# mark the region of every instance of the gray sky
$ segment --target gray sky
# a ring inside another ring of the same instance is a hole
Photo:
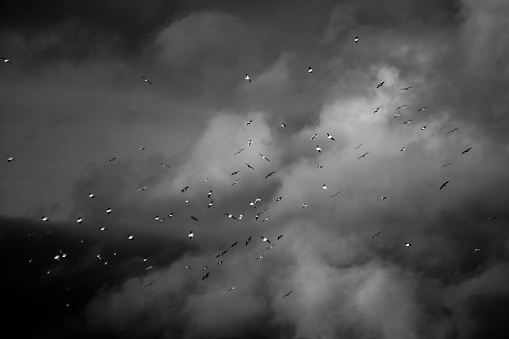
[[[34,324],[26,334],[46,338],[62,336],[185,338],[471,338],[503,336],[509,303],[508,161],[509,5],[506,1],[261,1],[150,1],[48,1],[44,6],[32,1],[5,2],[0,19],[0,55],[11,60],[0,65],[0,147],[3,158],[0,168],[0,257],[10,282],[2,282],[2,289],[12,289],[10,320],[26,319]],[[20,335],[19,328],[7,327],[0,335]],[[59,261],[52,258],[62,252],[69,256]],[[248,204],[260,197],[255,209]]]

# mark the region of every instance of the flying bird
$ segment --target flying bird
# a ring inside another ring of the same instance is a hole
[[[314,140],[315,137],[316,139],[317,133],[316,133],[311,136],[311,140]]]
[[[422,111],[423,111],[427,109],[429,107],[424,107],[417,110],[419,111],[417,112]]]
[[[265,160],[270,162],[270,160],[266,157],[260,153],[258,154]]]
[[[377,232],[374,236],[373,234],[372,239],[379,236],[383,231],[381,231]]]
[[[140,77],[143,78],[145,82],[151,85],[152,85],[152,82],[148,80],[148,79],[143,76]]]
[[[480,250],[480,248],[476,248],[475,247],[474,252],[479,252]]]
[[[273,171],[271,172],[265,176],[265,179],[271,176],[277,172],[275,171]]]
[[[83,220],[83,218],[79,217],[78,217],[76,221],[76,222],[81,224]]]
[[[402,88],[399,90],[405,90],[405,91],[413,87],[414,86],[409,86],[407,87]]]
[[[402,114],[396,113],[393,117],[393,119],[400,116]]]
[[[92,193],[89,193],[88,196],[89,198],[93,198],[96,196]]]
[[[327,134],[327,138],[333,141],[335,141],[335,140],[332,135],[329,134],[329,133],[325,133]]]
[[[0,58],[3,60],[3,63],[11,64],[12,66],[12,61],[10,59],[3,57]]]
[[[282,239],[283,235],[284,234],[282,234],[278,236],[277,239],[278,240]]]
[[[325,190],[328,188],[325,184],[323,184],[322,189]]]
[[[245,80],[249,81],[251,84],[251,80],[248,74],[245,74]]]
[[[377,107],[376,110],[373,111],[373,115],[374,114],[378,112],[380,107]]]
[[[158,164],[164,167],[171,168],[171,166],[163,163],[160,163]]]
[[[249,168],[253,170],[255,169],[250,165],[247,163],[245,163],[247,166]]]
[[[365,153],[358,158],[358,160],[364,157],[368,154],[370,153],[368,152]]]
[[[112,210],[112,208],[108,207],[106,210],[106,212],[108,215],[111,214]]]
[[[250,120],[246,123],[246,127],[247,126],[251,124],[253,120],[252,119]]]
[[[316,149],[320,154],[322,150],[319,146],[318,144],[316,147]]]
[[[444,182],[440,187],[440,191],[441,190],[450,182],[448,181]]]
[[[246,240],[245,245],[245,246],[249,245],[247,244],[250,243],[252,237],[251,236]]]
[[[234,171],[236,172],[232,172],[231,175],[232,176],[237,174],[241,172],[239,171]]]
[[[209,201],[208,208],[209,208],[213,205],[213,201],[211,201],[210,203]]]
[[[354,42],[357,43],[358,43],[359,39],[357,35],[354,39]]]
[[[147,186],[143,186],[145,187],[142,187],[136,190],[139,191],[143,191],[147,189]]]
[[[284,123],[281,123],[281,125],[284,129],[285,128],[288,126]]]
[[[277,198],[276,201],[277,202],[281,201],[282,200],[282,196],[281,196]]]
[[[248,141],[248,146],[250,146],[253,142],[251,139]]]
[[[189,239],[192,240],[194,236],[194,235],[193,231],[189,231],[191,232],[188,234]]]
[[[318,169],[321,169],[325,166],[322,165],[317,166]]]
[[[198,221],[198,219],[196,217],[192,216],[190,216],[190,218],[196,221]]]
[[[378,84],[376,88],[382,87],[384,83],[384,81],[383,81],[379,84]]]
[[[412,246],[412,244],[407,242],[405,242],[405,246],[408,247]]]
[[[361,144],[360,144],[356,147],[353,149],[355,150],[360,148],[363,144],[362,142]]]
[[[401,151],[405,151],[405,147],[403,147],[399,150]]]
[[[7,162],[11,162],[15,160],[15,158],[11,156],[7,155],[4,156],[7,158]]]
[[[421,127],[421,130],[425,130],[427,128],[426,124],[425,126]]]
[[[209,272],[208,272],[205,274],[206,275],[202,277],[202,281],[205,279],[209,277]]]
[[[312,73],[313,71],[311,67],[312,66],[309,66],[308,71],[308,73]]]
[[[237,242],[234,243],[229,247],[232,248],[237,245]]]
[[[241,179],[237,179],[236,181],[231,184],[231,186],[232,186],[236,185],[239,181]]]
[[[496,220],[497,219],[496,215],[495,217],[485,217],[485,219],[487,219],[489,221]]]
[[[400,106],[396,108],[397,110],[408,106],[409,105],[404,105]]]
[[[210,198],[212,194],[213,191],[211,189],[208,194],[208,198]]]
[[[134,236],[132,235],[128,235],[128,240],[133,240],[134,238]]]
[[[151,286],[155,281],[156,280],[152,280],[152,281],[145,285],[145,288]]]
[[[181,193],[182,193],[188,190],[189,186],[184,187],[181,191]]]
[[[457,126],[456,128],[454,128],[446,133],[446,135],[454,132],[454,131],[458,130]]]
[[[452,162],[450,162],[441,166],[442,168],[445,167],[446,167],[452,164]]]
[[[332,195],[331,196],[330,198],[336,197],[343,191],[339,191],[334,194]]]
[[[293,291],[292,290],[284,294],[283,298],[288,297]]]
[[[245,149],[243,148],[238,151],[234,153],[234,156],[240,153]]]
[[[307,203],[303,203],[305,204],[302,204],[301,209],[307,207]]]
[[[467,149],[462,152],[461,154],[464,154],[468,152],[473,148],[471,147]]]
[[[406,121],[402,124],[410,124],[412,120],[411,119]]]
[[[228,291],[229,292],[233,290],[235,290],[236,286],[235,285],[231,287],[230,287]]]
[[[383,200],[386,200],[388,198],[385,196],[381,196],[382,201]]]

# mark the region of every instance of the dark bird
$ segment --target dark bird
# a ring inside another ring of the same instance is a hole
[[[260,153],[258,154],[265,160],[270,162],[270,160],[266,157]]]
[[[316,139],[317,133],[316,133],[311,136],[311,140],[314,140],[315,137]]]
[[[334,194],[332,195],[331,196],[330,198],[336,197],[343,191],[339,191]]]
[[[250,165],[247,163],[245,163],[247,166],[249,168],[253,170],[255,169]]]
[[[355,150],[360,148],[363,144],[362,142],[361,144],[360,144],[356,147],[353,149]]]
[[[388,198],[385,196],[381,196],[382,201],[383,200],[386,200]]]
[[[411,119],[406,121],[402,124],[410,124],[412,120]]]
[[[448,181],[444,182],[440,187],[440,191],[441,190],[450,182]]]
[[[376,110],[373,111],[373,115],[374,114],[378,112],[380,107],[377,107]]]
[[[370,153],[368,152],[365,153],[358,158],[358,160],[364,157],[368,154]]]
[[[245,245],[245,246],[249,245],[247,244],[250,243],[252,237],[251,236],[246,240]]]
[[[422,111],[423,111],[427,109],[429,107],[424,107],[417,110],[419,111],[417,112]]]
[[[248,146],[250,146],[253,142],[251,139],[248,141]]]
[[[382,87],[384,83],[384,81],[383,81],[379,84],[378,84],[376,88]]]
[[[425,130],[427,128],[426,124],[425,126],[421,127],[421,130]]]
[[[118,158],[114,157],[112,158],[110,158],[109,161],[112,162],[116,160]]]
[[[404,105],[400,106],[396,108],[397,110],[408,106],[409,105]]]
[[[196,221],[198,221],[198,219],[196,217],[192,216],[190,216],[190,218]]]
[[[156,280],[152,280],[152,281],[145,285],[145,288],[151,286],[155,281]]]
[[[237,174],[241,172],[239,171],[234,171],[236,172],[232,172],[231,175],[232,176]]]
[[[383,231],[379,231],[379,232],[372,236],[372,239],[379,236]]]
[[[169,215],[168,213],[168,217],[171,218],[172,218],[174,214],[172,211]]]
[[[393,119],[400,116],[399,112],[398,114],[397,112],[393,117]]]
[[[246,123],[246,127],[247,126],[251,124],[253,120],[252,119],[250,120]]]
[[[485,219],[488,219],[486,220],[491,221],[497,219],[496,215],[495,217],[485,217]]]
[[[313,71],[311,67],[312,66],[309,66],[308,71],[308,73],[312,73]]]
[[[282,239],[283,235],[284,234],[282,234],[278,236],[277,239],[278,240]]]
[[[284,294],[283,298],[288,297],[293,291],[292,290]]]
[[[307,203],[305,203],[301,205],[301,209],[307,207]]]
[[[403,147],[399,150],[401,151],[405,151],[405,149],[407,148]]]
[[[210,198],[213,191],[211,189],[208,194],[208,198]]]
[[[457,126],[456,128],[454,128],[446,133],[446,135],[454,132],[454,131],[458,130]]]
[[[277,198],[276,201],[277,202],[281,201],[282,200],[282,196],[281,196]]]
[[[329,133],[325,133],[327,134],[327,138],[333,141],[335,141],[335,140],[332,135],[329,134]]]
[[[158,164],[164,167],[171,168],[171,166],[163,163],[160,163]]]
[[[144,80],[146,82],[151,85],[153,84],[148,80],[148,79],[143,76],[141,76]]]
[[[414,86],[409,86],[407,87],[402,88],[399,90],[405,90],[405,91],[413,87]]]
[[[237,179],[236,181],[231,184],[231,186],[232,186],[236,185],[239,181],[241,179]]]
[[[202,277],[202,281],[209,277],[209,273],[208,271],[205,275],[205,276]]]
[[[263,240],[261,241],[268,242],[270,245],[270,241],[268,240],[269,239],[263,236],[261,236],[259,237]]]
[[[234,243],[229,247],[232,248],[237,245],[237,242]]]
[[[242,149],[241,149],[238,151],[233,154],[235,155],[241,153],[244,149],[243,147]]]
[[[265,179],[276,173],[276,171],[273,171],[271,172],[265,176]]]
[[[233,291],[231,290],[235,290],[236,286],[235,285],[233,286],[230,288],[229,288],[228,292]]]
[[[462,152],[461,154],[464,154],[468,152],[473,148],[471,147],[467,149]]]
[[[188,190],[189,186],[184,187],[181,191],[181,193],[182,193]]]
[[[448,163],[441,166],[442,168],[445,167],[446,167],[452,164],[451,162]]]

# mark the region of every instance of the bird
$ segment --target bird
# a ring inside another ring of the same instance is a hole
[[[382,87],[384,83],[384,81],[382,81],[382,82],[378,84],[376,88]]]
[[[189,186],[184,187],[181,191],[181,193],[182,193],[188,190]]]
[[[283,295],[283,298],[288,297],[293,291],[292,290],[288,292]]]
[[[169,215],[168,213],[168,217],[171,218],[172,218],[174,214],[172,211]]]
[[[362,142],[361,144],[360,144],[356,147],[353,149],[355,150],[360,148],[363,144]]]
[[[314,140],[315,137],[316,139],[317,133],[316,133],[311,136],[311,140]]]
[[[370,153],[368,152],[365,153],[358,158],[358,160],[364,157],[368,154]]]
[[[234,243],[229,247],[232,248],[237,245],[237,242]]]
[[[108,229],[107,228],[103,226],[104,227],[100,227],[100,231],[104,231]]]
[[[329,188],[324,184],[323,183],[322,189],[325,190]]]
[[[152,85],[152,82],[148,80],[148,79],[143,76],[141,76],[144,80],[146,82],[151,85]]]
[[[262,223],[266,221],[271,217],[269,216],[265,218],[262,220]]]
[[[188,270],[190,270],[190,266],[186,265],[185,268]]]
[[[317,168],[319,169],[321,169],[325,166],[321,165],[318,165]]]
[[[475,247],[474,252],[478,252],[482,249],[479,248],[476,248]]]
[[[244,149],[243,147],[242,149],[241,149],[238,151],[234,153],[234,156],[237,154],[241,153]]]
[[[284,129],[285,128],[288,126],[284,123],[281,123],[281,125]]]
[[[189,231],[191,232],[188,234],[189,239],[192,240],[194,236],[194,235],[193,231]]]
[[[140,151],[145,150],[145,147],[140,147],[139,149]]]
[[[209,201],[208,208],[209,208],[213,205],[213,201],[211,201],[210,203]]]
[[[158,164],[164,167],[171,168],[171,166],[163,163],[160,163]]]
[[[405,91],[413,87],[414,86],[409,86],[407,87],[402,88],[399,90],[405,90]]]
[[[145,285],[145,288],[151,286],[155,281],[156,280],[152,280],[152,281]]]
[[[236,172],[232,172],[231,175],[232,176],[237,174],[241,171],[234,171]]]
[[[255,169],[250,165],[247,163],[245,163],[247,166],[249,168],[253,170]]]
[[[134,236],[132,235],[128,235],[128,240],[133,240],[134,238]]]
[[[408,106],[408,105],[405,104],[405,105],[400,106],[396,108],[397,110]]]
[[[246,126],[250,125],[253,121],[252,119],[250,120],[246,123]]]
[[[198,221],[198,219],[196,217],[192,216],[190,216],[190,218],[196,221]]]
[[[265,160],[269,162],[271,161],[266,157],[260,153],[258,154]]]
[[[112,158],[111,159],[110,157],[109,162],[112,162],[116,160],[118,158],[114,157]]]
[[[89,198],[93,198],[96,196],[92,193],[89,193],[88,196]]]
[[[4,156],[7,158],[7,162],[11,162],[15,160],[15,158],[11,156],[7,155]]]
[[[231,214],[227,213],[224,214],[226,215],[230,218],[236,220],[237,220],[237,218]]]
[[[402,123],[405,124],[410,124],[412,120],[410,120],[412,119],[408,120]]]
[[[220,261],[216,264],[218,265],[222,265],[223,263],[223,261]]]
[[[319,146],[318,144],[316,147],[316,149],[320,154],[322,150]]]
[[[376,110],[373,111],[373,115],[374,114],[378,112],[380,107],[377,107]]]
[[[143,186],[145,187],[142,187],[136,190],[139,191],[143,191],[147,189],[147,186]]]
[[[471,147],[467,149],[462,152],[461,154],[464,154],[468,152],[473,148]]]
[[[377,232],[374,236],[373,234],[372,239],[380,235],[383,231],[381,231]]]
[[[382,201],[383,200],[386,200],[388,198],[385,196],[381,196]]]
[[[209,277],[209,272],[208,272],[205,274],[206,275],[202,277],[202,281],[205,279]]]
[[[405,246],[408,247],[412,246],[412,244],[407,242],[405,242]]]
[[[235,290],[236,286],[235,285],[231,287],[230,287],[228,291],[229,292],[233,290]]]
[[[337,192],[330,196],[332,197],[329,198],[332,198],[337,196],[343,191],[339,191]]]
[[[49,221],[49,217],[45,216],[43,216],[41,217],[42,221],[46,221],[45,222]]]
[[[335,141],[335,140],[332,135],[329,134],[329,133],[325,133],[327,134],[327,138],[333,141]]]
[[[400,116],[402,114],[396,113],[393,117],[393,119]]]
[[[441,190],[450,182],[448,181],[444,182],[440,187],[440,191]]]
[[[202,182],[202,183],[206,183],[208,179],[209,178],[205,178]]]
[[[211,189],[208,194],[208,198],[210,198],[213,192]]]
[[[252,237],[251,236],[246,240],[245,245],[245,246],[249,245],[247,244],[250,243]]]
[[[427,109],[429,107],[424,107],[417,110],[419,111],[417,112],[422,111],[423,111]]]
[[[282,239],[283,235],[284,234],[282,234],[278,236],[277,239],[278,240]]]
[[[354,42],[357,43],[358,43],[359,39],[357,35],[354,39]]]
[[[312,73],[313,71],[311,66],[309,66],[308,71],[308,73]]]
[[[281,201],[282,200],[282,196],[281,196],[277,198],[276,201],[277,202]]]
[[[459,129],[456,127],[446,133],[446,135],[452,133],[457,130]]]
[[[239,181],[241,179],[237,179],[236,181],[231,184],[231,186],[232,186],[236,185]]]
[[[495,217],[485,217],[485,219],[488,219],[486,220],[491,221],[497,219],[496,215]]]
[[[441,166],[442,168],[445,167],[446,167],[452,164],[452,162],[450,162]]]
[[[301,209],[307,207],[307,203],[305,203],[301,205]]]
[[[83,222],[83,218],[82,217],[78,217],[76,221],[76,222],[81,224]]]
[[[421,130],[425,130],[427,128],[426,124],[425,126],[421,127]]]
[[[263,258],[263,255],[259,255],[261,256],[256,257],[256,260],[259,260]]]
[[[399,150],[401,151],[405,151],[405,147],[403,147]]]
[[[245,74],[245,80],[249,81],[251,84],[251,80],[248,74]]]
[[[109,206],[106,210],[106,212],[108,215],[111,214],[112,210],[111,206],[110,208]]]
[[[0,58],[3,60],[3,63],[11,64],[12,66],[12,61],[10,59],[3,57]]]
[[[248,141],[248,146],[250,146],[253,142],[251,139]]]
[[[265,176],[265,179],[276,173],[276,171],[273,171],[269,173]]]

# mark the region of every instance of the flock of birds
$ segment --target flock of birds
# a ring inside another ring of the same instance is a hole
[[[259,206],[262,200],[261,196],[256,198],[248,204],[255,210],[254,218],[257,222],[261,217],[263,223],[269,220],[270,216],[263,217],[261,216],[271,209],[267,207],[261,210]],[[258,235],[262,243],[267,243],[266,251],[273,248],[277,243],[283,239],[283,234],[278,234],[275,241],[263,235]],[[215,256],[217,266],[221,265],[225,262],[221,260],[226,254],[239,244],[237,240],[231,244],[229,248],[222,251]],[[55,261],[59,262],[65,259],[69,259],[69,255],[64,250],[60,250],[52,257]],[[225,216],[239,223],[244,218],[244,214],[233,214],[229,212],[225,212]],[[207,265],[202,265],[202,271],[206,271],[201,277],[202,282],[210,277],[211,273]],[[207,192],[208,203],[207,208],[212,208],[214,204],[214,200],[212,200],[213,190],[211,189]],[[236,170],[230,173],[235,179],[231,186],[238,184],[239,180],[238,176],[241,170]],[[102,254],[97,254],[96,257],[103,265],[108,266],[110,265],[109,261],[104,258]],[[409,105],[403,105],[396,108],[396,112],[393,117],[393,120],[401,116],[400,111]],[[192,242],[198,235],[193,230],[189,230],[187,237]],[[157,280],[151,280],[143,285],[146,289],[155,284]],[[244,163],[248,171],[255,171],[255,167],[245,161]],[[367,157],[371,152],[367,151],[362,153],[356,160],[360,160]],[[263,177],[267,179],[276,174],[276,170],[272,170]],[[10,155],[5,155],[7,162],[12,163],[16,158]],[[158,222],[164,222],[165,218],[161,216],[157,215],[153,219]],[[258,153],[262,160],[270,163],[270,159],[265,155]],[[327,139],[334,143],[335,139],[330,133],[326,132]],[[180,193],[185,194],[190,188],[189,184],[181,189]],[[446,188],[450,181],[448,180],[439,186],[439,190]],[[84,223],[84,217],[78,216],[75,221],[79,224]],[[49,222],[50,218],[46,215],[42,215],[40,219],[44,222]],[[339,196],[342,191],[340,190],[329,196],[331,199]],[[12,60],[2,57],[3,63],[12,65]],[[109,216],[113,211],[112,207],[105,207],[105,211]],[[383,229],[372,236],[372,240],[382,235]],[[134,234],[127,234],[126,239],[131,241],[135,239]],[[322,154],[323,150],[317,143],[316,148],[317,154]],[[246,73],[244,79],[250,83],[254,80]],[[282,293],[283,298],[289,297],[293,290]],[[245,240],[245,246],[248,246],[252,240],[252,235]],[[234,157],[247,150],[242,148],[233,154]],[[415,86],[407,86],[399,89],[406,92]],[[233,285],[227,289],[227,293],[236,290],[236,285]],[[150,80],[143,76],[140,77],[149,85],[153,84]],[[173,167],[165,163],[159,163],[160,166],[170,169]],[[146,186],[136,189],[138,193],[144,191],[149,188]],[[385,85],[385,80],[376,85],[377,90]],[[199,222],[199,218],[191,214],[190,218],[195,222]],[[314,133],[310,138],[312,142],[318,137],[318,133]],[[87,196],[91,199],[95,199],[95,194],[90,192]],[[445,133],[449,134],[458,130],[458,126]],[[249,126],[254,123],[252,119],[245,123],[245,126]],[[247,148],[253,144],[253,140],[249,139],[247,143]],[[472,150],[471,146],[461,153],[462,155]],[[489,222],[498,218],[496,217],[485,217]],[[403,122],[403,125],[409,125],[412,121],[411,119]],[[354,148],[354,151],[359,149],[363,146],[363,142]],[[259,254],[255,259],[260,261],[263,257],[263,254]],[[429,107],[421,107],[417,112],[425,111]],[[29,258],[28,262],[31,266],[34,262],[34,258]],[[108,229],[104,226],[99,228],[99,231],[107,231]],[[403,246],[408,247],[413,245],[406,241]],[[376,107],[372,114],[379,112],[380,107]],[[327,184],[323,184],[321,189],[328,190]],[[118,158],[114,157],[108,160],[113,163]],[[168,218],[172,218],[175,214],[172,212],[168,214]],[[275,203],[281,201],[283,197],[281,196],[276,199]],[[306,71],[311,74],[313,70],[311,66]],[[145,271],[152,269],[152,264],[146,267]],[[353,42],[358,43],[360,38],[355,37]],[[84,245],[88,242],[84,239],[79,239]],[[287,128],[286,124],[282,122],[280,127]],[[423,126],[420,129],[424,132],[428,126]],[[446,167],[453,163],[449,162],[441,166]],[[300,208],[308,207],[305,201]],[[475,248],[473,252],[479,252],[481,248]],[[190,266],[186,265],[184,269],[191,270]],[[145,257],[142,262],[147,262],[149,258]],[[143,147],[139,147],[140,152],[146,149]],[[50,274],[52,270],[48,269],[45,273]],[[405,151],[405,147],[401,147],[400,152]],[[206,183],[209,178],[205,178],[202,183]],[[382,196],[381,199],[386,200],[388,196]],[[34,234],[28,234],[29,238],[35,236]],[[323,168],[323,165],[319,165],[318,169]],[[70,307],[70,302],[65,305]],[[188,203],[189,199],[184,200]],[[116,256],[117,252],[112,253]]]

